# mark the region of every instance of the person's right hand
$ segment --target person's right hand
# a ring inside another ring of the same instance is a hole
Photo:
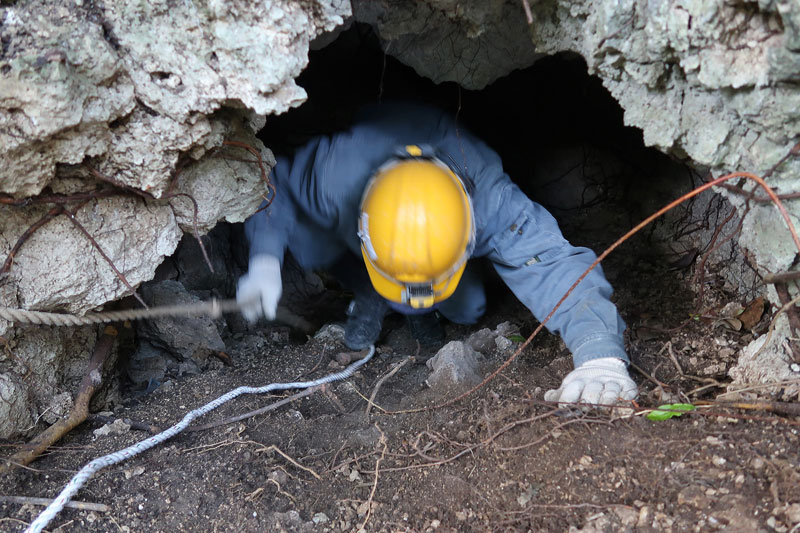
[[[242,313],[248,321],[253,322],[263,315],[270,320],[275,319],[278,302],[282,293],[281,267],[279,258],[269,255],[257,255],[250,260],[248,273],[239,278],[236,298]]]

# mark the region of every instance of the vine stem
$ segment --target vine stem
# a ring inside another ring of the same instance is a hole
[[[748,172],[733,172],[707,182],[666,205],[646,218],[608,247],[597,258],[569,288],[549,313],[515,352],[494,371],[477,385],[460,395],[439,405],[414,409],[398,411],[386,411],[386,414],[400,414],[420,412],[437,409],[449,406],[472,394],[494,378],[514,361],[539,333],[577,286],[593,269],[613,251],[635,234],[655,220],[682,203],[715,186],[735,178],[746,178],[757,182],[776,206],[784,219],[795,245],[800,254],[800,240],[789,215],[776,193],[768,186],[763,178]]]

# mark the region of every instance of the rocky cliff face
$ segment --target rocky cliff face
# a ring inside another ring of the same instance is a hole
[[[130,292],[100,253],[101,249],[132,287],[152,278],[163,258],[173,253],[181,237],[196,224],[203,233],[220,221],[241,222],[260,205],[266,187],[252,153],[238,147],[222,147],[223,140],[241,142],[259,151],[268,171],[273,155],[254,135],[267,115],[279,113],[303,102],[306,93],[293,81],[306,64],[311,39],[342,24],[351,11],[347,2],[206,2],[76,2],[35,1],[14,3],[0,9],[0,190],[4,202],[0,206],[0,255],[5,259],[24,232],[56,206],[63,205],[97,243],[97,249],[65,214],[55,217],[26,240],[0,285],[0,305],[81,313],[119,298]],[[87,339],[53,339],[52,344],[0,320],[0,332],[8,349],[0,358],[0,438],[16,434],[47,408],[49,396],[64,385],[63,375],[79,371],[92,348]],[[33,379],[50,387],[30,386],[28,370],[35,370]],[[187,194],[197,202],[197,219],[192,204]]]
[[[153,277],[156,268],[195,223],[190,199],[175,192],[190,194],[198,204],[198,226],[203,233],[222,220],[241,221],[256,209],[266,186],[250,152],[222,143],[231,139],[255,148],[269,166],[273,154],[253,136],[265,118],[303,103],[306,94],[294,81],[306,64],[311,39],[335,30],[351,17],[374,26],[386,51],[434,81],[454,81],[466,88],[479,89],[515,69],[524,68],[546,54],[569,50],[580,54],[625,110],[625,122],[643,130],[645,143],[709,169],[716,175],[736,170],[764,173],[779,162],[800,139],[800,6],[792,0],[720,1],[504,0],[352,1],[341,0],[249,2],[109,2],[33,0],[15,2],[0,9],[0,256],[4,259],[25,231],[58,205],[67,208],[133,287]],[[26,240],[0,284],[0,305],[81,313],[119,298],[130,291],[77,226],[61,213]],[[87,360],[91,342],[47,337],[0,322],[6,349],[0,352],[0,438],[15,435],[47,408],[49,396],[63,389],[63,375],[75,374],[74,362]],[[787,270],[796,254],[783,224],[768,203],[749,207],[740,244],[749,251],[763,273]],[[769,180],[783,194],[800,187],[800,157],[781,163]],[[742,358],[737,378],[747,382],[760,362]],[[780,361],[782,347],[757,351],[758,358]],[[789,366],[776,364],[775,374],[755,376],[762,380],[784,376]],[[33,369],[35,382],[52,384],[46,389],[22,378]],[[728,192],[732,203],[744,208],[744,198]],[[28,369],[17,353],[29,358]],[[785,326],[776,339],[789,334]]]

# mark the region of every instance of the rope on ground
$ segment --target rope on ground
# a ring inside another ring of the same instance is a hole
[[[76,326],[168,316],[186,316],[209,315],[213,318],[219,318],[223,313],[236,311],[240,310],[240,304],[235,300],[218,300],[214,299],[207,302],[202,302],[145,309],[135,309],[97,313],[92,313],[82,316],[68,314],[36,311],[4,307],[0,307],[0,318],[15,323],[21,323],[58,326]]]
[[[260,387],[254,387],[244,386],[236,388],[201,407],[186,414],[180,422],[160,433],[124,449],[96,459],[87,464],[73,477],[62,491],[44,511],[30,525],[24,533],[39,533],[64,507],[92,475],[101,469],[118,463],[130,458],[169,439],[182,431],[195,419],[204,415],[232,399],[244,394],[260,394],[276,390],[297,389],[308,388],[348,378],[371,359],[375,352],[374,344],[365,358],[357,361],[341,371],[312,381],[284,383],[274,383]]]

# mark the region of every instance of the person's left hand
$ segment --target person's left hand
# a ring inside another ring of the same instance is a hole
[[[622,401],[629,401],[634,399],[638,393],[637,384],[629,377],[625,362],[615,357],[608,357],[588,361],[568,374],[563,380],[559,389],[546,391],[544,399],[548,401],[559,402],[560,406],[565,407],[577,403],[602,406],[612,406]]]

